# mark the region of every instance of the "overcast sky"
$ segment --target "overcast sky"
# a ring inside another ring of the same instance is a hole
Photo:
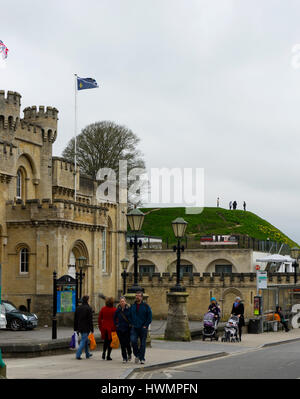
[[[218,195],[221,207],[228,207],[229,200],[237,200],[239,209],[245,199],[247,208],[272,223],[300,244],[299,176],[300,118],[300,70],[292,66],[292,47],[300,43],[300,0],[294,0],[105,0],[67,1],[2,0],[1,39],[10,48],[6,66],[0,69],[0,89],[19,91],[22,96],[22,110],[27,106],[35,105],[56,106],[59,110],[59,127],[53,155],[60,155],[74,133],[74,72],[80,76],[95,78],[100,85],[99,89],[81,91],[78,95],[79,129],[94,121],[109,120],[126,125],[141,138],[140,149],[144,153],[147,168],[176,167],[205,168],[205,206],[215,206]]]

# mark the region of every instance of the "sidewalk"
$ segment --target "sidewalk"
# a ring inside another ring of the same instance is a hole
[[[120,349],[113,350],[112,355],[113,361],[101,360],[101,351],[102,345],[98,345],[98,349],[93,352],[93,358],[86,360],[83,354],[83,361],[75,360],[75,351],[70,349],[68,354],[20,359],[8,358],[4,360],[7,366],[7,378],[33,378],[37,379],[41,378],[50,379],[84,379],[88,378],[97,379],[110,379],[114,378],[119,379],[125,378],[135,369],[146,370],[149,366],[158,367],[167,367],[166,362],[177,362],[175,361],[188,362],[195,361],[208,356],[212,358],[237,353],[243,353],[259,349],[265,345],[276,344],[291,340],[300,340],[300,329],[294,329],[287,333],[283,332],[273,332],[261,334],[244,334],[241,343],[225,343],[213,341],[208,341],[196,340],[189,342],[175,342],[152,339],[152,348],[147,348],[146,355],[146,362],[144,366],[130,362],[126,364],[122,364]]]

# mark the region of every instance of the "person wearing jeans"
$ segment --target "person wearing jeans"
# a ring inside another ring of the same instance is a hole
[[[88,336],[90,332],[94,332],[93,324],[92,309],[88,304],[89,296],[84,296],[82,299],[82,304],[76,308],[74,319],[74,331],[81,334],[81,340],[78,349],[76,353],[76,359],[81,360],[81,355],[84,348],[85,350],[85,354],[87,359],[93,355],[89,351],[89,347]]]
[[[135,363],[145,364],[146,340],[147,338],[148,328],[152,321],[152,312],[150,306],[143,301],[143,293],[139,291],[136,294],[136,300],[134,304],[130,307],[129,318],[130,324],[132,325],[130,337],[134,355],[135,357]],[[140,338],[140,347],[138,344],[138,338]]]

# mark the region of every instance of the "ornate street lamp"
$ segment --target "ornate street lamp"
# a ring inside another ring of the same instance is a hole
[[[79,275],[79,299],[83,298],[82,297],[82,286],[83,278],[85,277],[85,273],[82,271],[86,264],[87,258],[83,256],[81,256],[75,260],[77,260],[77,263],[80,270],[80,272],[76,274],[77,279]]]
[[[134,284],[128,289],[128,293],[135,293],[138,291],[144,291],[144,289],[138,286],[138,247],[142,246],[141,240],[138,241],[138,233],[141,229],[143,224],[145,214],[140,211],[140,210],[135,208],[129,212],[126,216],[131,230],[134,234],[134,240],[130,239],[130,247],[133,247],[134,257]]]
[[[122,266],[123,272],[122,271],[121,275],[123,279],[123,295],[125,295],[126,291],[126,279],[128,275],[127,270],[129,262],[129,259],[125,258],[124,258],[120,261]]]
[[[293,259],[294,257],[294,261],[292,265],[292,266],[294,269],[294,280],[295,286],[297,283],[297,267],[299,267],[299,265],[298,261],[300,253],[300,249],[297,247],[293,247],[291,250],[291,255]]]
[[[174,253],[176,250],[177,254],[176,273],[176,285],[170,289],[173,292],[182,292],[186,291],[185,287],[182,287],[180,283],[180,263],[181,251],[184,251],[184,246],[182,245],[181,247],[181,240],[184,236],[186,229],[188,223],[182,218],[177,218],[172,222],[172,226],[174,234],[177,239],[177,245],[173,247]]]

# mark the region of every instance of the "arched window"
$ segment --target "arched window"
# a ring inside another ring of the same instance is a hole
[[[76,259],[75,254],[71,251],[69,259],[68,271],[68,275],[69,275],[75,279],[76,277]]]
[[[27,248],[22,248],[20,251],[20,273],[28,273],[29,271],[29,252]]]
[[[19,169],[17,173],[17,182],[16,197],[19,199],[23,198],[22,197],[22,173],[20,169]]]
[[[24,168],[22,167],[20,167],[17,172],[16,191],[16,198],[19,199],[23,199],[25,202],[26,193],[25,184],[26,184],[25,180],[26,176],[26,172]]]
[[[106,272],[107,270],[107,263],[106,254],[107,246],[107,242],[106,237],[107,239],[106,230],[105,228],[102,233],[102,272]]]

